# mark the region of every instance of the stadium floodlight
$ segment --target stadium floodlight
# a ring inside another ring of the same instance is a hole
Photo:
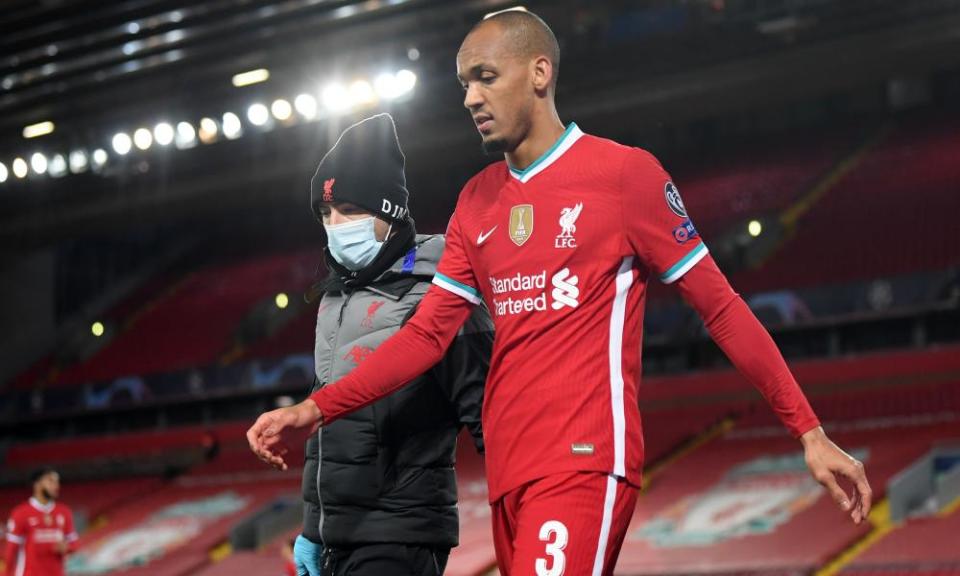
[[[182,121],[177,124],[176,131],[176,143],[177,148],[182,149],[193,147],[196,143],[196,131],[192,124],[186,121]]]
[[[55,154],[50,160],[48,170],[51,177],[58,178],[66,175],[68,171],[66,158],[61,154]]]
[[[236,87],[243,87],[267,81],[270,76],[268,69],[263,68],[252,70],[236,74],[232,77],[232,84]]]
[[[758,237],[762,232],[762,225],[760,221],[756,220],[751,220],[748,225],[748,233],[753,237]]]
[[[261,103],[254,103],[247,109],[247,117],[251,124],[258,126],[263,126],[269,121],[269,111],[265,105]]]
[[[286,309],[289,303],[289,298],[287,294],[281,292],[277,294],[275,298],[275,303],[278,309]]]
[[[294,101],[294,106],[298,113],[302,115],[305,119],[311,120],[315,118],[317,113],[317,101],[312,95],[304,93],[297,96]]]
[[[135,131],[133,138],[133,141],[136,147],[141,150],[145,150],[149,149],[153,141],[153,137],[151,131],[146,128],[140,128]]]
[[[106,151],[102,148],[98,148],[93,152],[92,157],[92,163],[94,168],[98,169],[104,166],[108,159],[108,155]]]
[[[70,171],[74,173],[80,173],[85,171],[88,166],[88,158],[86,152],[80,149],[77,149],[70,152],[68,160]]]
[[[216,138],[218,131],[218,125],[216,121],[211,118],[204,117],[200,122],[199,138],[202,143],[207,144],[212,143]]]
[[[113,136],[112,141],[112,146],[115,152],[120,155],[125,155],[131,151],[132,143],[130,136],[122,131]]]
[[[374,89],[379,96],[384,99],[391,99],[395,98],[399,95],[397,87],[398,83],[395,75],[390,73],[382,73],[377,76],[374,81]]]
[[[48,167],[48,161],[45,155],[39,152],[35,152],[31,157],[30,161],[30,165],[33,170],[36,174],[46,174]]]
[[[6,166],[6,165],[1,162],[0,163],[0,183],[3,183],[7,181],[8,177],[8,170]]]
[[[91,326],[91,332],[94,336],[99,338],[103,335],[105,331],[105,327],[102,322],[96,321]]]
[[[376,102],[377,98],[373,88],[367,80],[357,80],[352,83],[348,89],[349,97],[351,105],[358,106],[368,105]]]
[[[242,125],[238,116],[232,112],[228,112],[223,114],[221,123],[224,136],[228,139],[232,140],[238,138],[242,135]]]
[[[322,92],[321,96],[323,104],[327,109],[333,112],[343,112],[350,108],[351,104],[351,100],[349,92],[342,84],[336,83],[332,83],[325,87]]]
[[[22,131],[22,134],[25,139],[30,139],[50,134],[54,132],[55,126],[52,121],[44,121],[25,126]]]
[[[13,160],[12,166],[12,170],[14,174],[18,179],[22,179],[26,177],[28,173],[29,167],[26,161],[22,157],[18,157]]]
[[[292,108],[290,103],[284,99],[276,99],[271,105],[271,112],[276,119],[282,121],[288,120],[292,114]]]
[[[154,127],[153,136],[157,144],[161,146],[167,146],[173,142],[175,136],[173,127],[168,122],[161,122]]]
[[[404,69],[397,72],[395,77],[399,94],[405,94],[413,90],[417,81],[417,77],[415,73],[410,70]]]

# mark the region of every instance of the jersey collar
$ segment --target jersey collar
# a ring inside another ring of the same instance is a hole
[[[53,510],[55,505],[55,501],[51,500],[45,505],[41,504],[36,498],[32,497],[29,500],[30,505],[37,510],[44,513],[49,513]]]
[[[575,123],[571,122],[557,141],[542,155],[525,169],[521,171],[510,166],[509,171],[511,176],[523,183],[527,182],[537,174],[541,172],[547,168],[564,154],[583,134],[583,133]]]

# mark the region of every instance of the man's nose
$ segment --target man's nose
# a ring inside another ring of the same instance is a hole
[[[329,217],[329,225],[334,225],[341,224],[347,221],[346,217],[336,209],[331,209]]]
[[[464,106],[471,111],[477,109],[482,105],[483,101],[479,90],[474,83],[470,83],[467,88],[464,100]]]

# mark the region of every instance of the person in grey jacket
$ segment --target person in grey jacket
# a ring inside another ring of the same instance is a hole
[[[457,495],[454,456],[458,432],[465,426],[482,453],[481,406],[493,335],[490,317],[482,307],[475,312],[441,362],[404,389],[312,434],[307,443],[303,480],[304,524],[294,550],[299,574],[332,576],[347,575],[442,575],[450,549],[458,544]],[[444,247],[441,235],[417,235],[407,205],[403,158],[392,117],[382,113],[347,128],[321,162],[311,182],[311,204],[315,215],[322,221],[328,237],[326,260],[330,275],[313,289],[320,296],[315,341],[315,390],[347,374],[410,318],[430,285]]]

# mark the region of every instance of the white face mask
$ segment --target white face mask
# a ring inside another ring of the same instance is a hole
[[[328,247],[332,256],[342,265],[352,271],[357,271],[370,265],[379,253],[384,243],[376,240],[375,229],[375,218],[371,217],[355,220],[336,225],[324,225],[328,238]]]

